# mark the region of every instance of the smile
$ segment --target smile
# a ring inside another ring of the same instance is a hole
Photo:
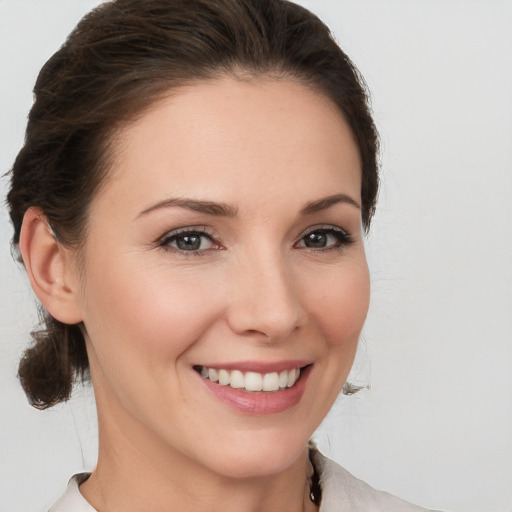
[[[202,366],[197,369],[202,377],[222,386],[228,386],[235,389],[244,389],[247,391],[259,392],[257,391],[273,392],[292,387],[297,381],[300,375],[300,368],[294,368],[278,372],[264,373],[253,372],[249,371],[245,373],[239,370],[230,370],[209,368]]]

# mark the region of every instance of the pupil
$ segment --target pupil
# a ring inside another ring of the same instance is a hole
[[[305,241],[305,245],[308,247],[319,248],[325,247],[326,246],[327,238],[325,233],[315,232],[314,233],[310,233],[307,237]]]
[[[177,239],[177,245],[179,249],[187,251],[188,250],[199,250],[201,243],[201,238],[196,235],[185,235]]]

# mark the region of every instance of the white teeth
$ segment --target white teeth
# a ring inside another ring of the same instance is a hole
[[[244,388],[248,391],[256,391],[272,392],[291,387],[295,384],[300,375],[300,368],[298,368],[263,374],[255,372],[246,372],[245,374],[239,370],[212,369],[214,368],[201,367],[201,376],[223,386],[229,386],[236,389]]]
[[[245,389],[249,391],[262,391],[263,387],[263,378],[261,374],[253,372],[247,372],[245,375]]]
[[[245,386],[245,380],[244,376],[242,372],[238,370],[233,370],[232,372],[231,370],[230,381],[230,386],[233,388],[244,388]]]
[[[279,385],[281,388],[285,388],[287,387],[288,377],[288,372],[289,371],[285,370],[279,373]]]
[[[298,376],[298,373],[300,370],[293,369],[288,372],[288,376],[287,387],[292,387],[295,382]]]
[[[219,383],[219,384],[224,386],[229,384],[230,382],[230,376],[228,371],[222,369],[218,371]]]
[[[265,374],[263,378],[263,391],[277,391],[279,388],[279,374],[276,372],[273,373]]]

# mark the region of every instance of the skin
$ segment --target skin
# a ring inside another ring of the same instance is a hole
[[[225,78],[177,90],[118,133],[115,159],[107,181],[91,204],[82,268],[77,268],[74,252],[59,247],[40,266],[62,293],[48,292],[45,305],[57,319],[83,321],[99,416],[100,449],[97,469],[81,487],[82,494],[98,511],[164,511],[177,502],[181,511],[262,512],[280,510],[298,511],[314,507],[305,496],[306,443],[336,400],[351,368],[369,303],[369,277],[364,250],[360,208],[361,166],[357,145],[343,116],[330,100],[296,82],[268,80],[246,82]],[[198,364],[212,366],[241,361],[271,362],[302,359],[313,363],[304,394],[296,406],[276,414],[247,414],[233,409],[212,395],[192,367]],[[174,197],[226,204],[237,215],[221,216],[177,205],[153,207]],[[199,251],[182,251],[170,236],[177,227],[208,231]],[[327,231],[326,247],[306,247],[305,236],[320,229],[345,230],[352,243],[344,244]],[[36,211],[22,239],[30,239],[30,233],[50,243]],[[312,213],[302,212],[307,205],[337,194],[344,198]]]

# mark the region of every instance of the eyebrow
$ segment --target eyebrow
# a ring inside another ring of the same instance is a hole
[[[224,203],[184,198],[168,198],[152,205],[145,209],[136,216],[138,218],[158,209],[170,207],[180,207],[214,216],[229,217],[235,217],[239,210],[235,207]],[[345,194],[336,194],[308,203],[301,211],[301,215],[309,215],[330,208],[336,204],[343,203],[348,204],[360,209],[361,207],[357,201]]]
[[[309,215],[329,208],[338,203],[343,203],[351,205],[358,209],[362,209],[359,203],[351,197],[345,194],[336,194],[318,200],[307,204],[301,211],[302,215]]]
[[[170,198],[159,202],[158,202],[150,206],[138,214],[137,218],[145,215],[157,209],[176,206],[211,215],[226,217],[233,217],[237,215],[237,208],[224,203],[184,198]]]

